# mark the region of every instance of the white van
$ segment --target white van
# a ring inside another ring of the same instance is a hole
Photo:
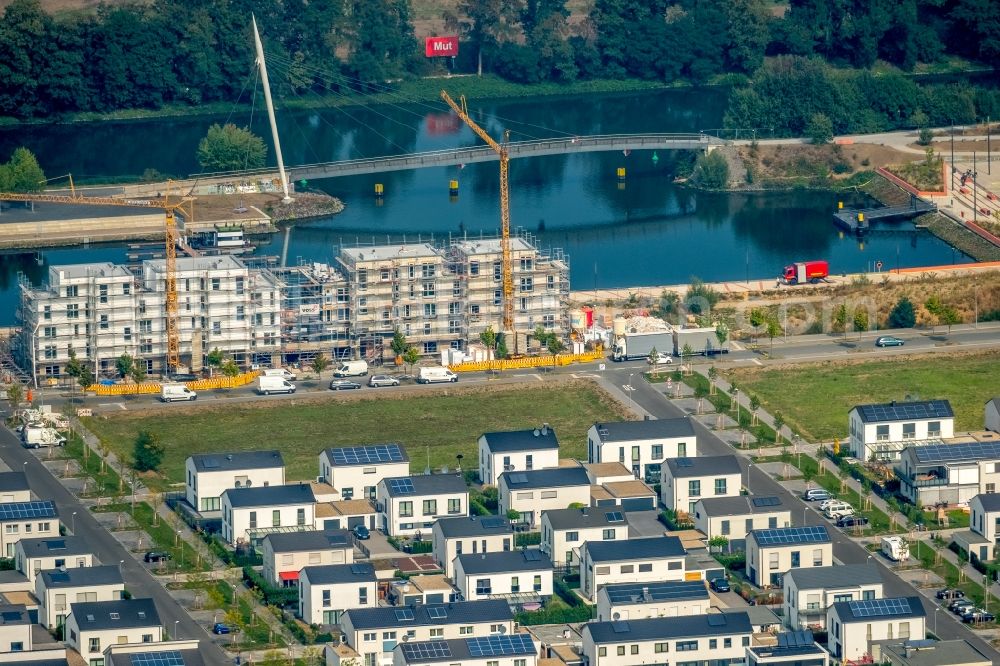
[[[824,514],[827,518],[836,520],[836,519],[854,514],[854,508],[849,504],[842,501],[836,501],[827,505],[824,510]]]
[[[458,381],[458,376],[450,369],[438,366],[432,367],[424,367],[420,368],[419,375],[416,381],[422,384],[451,382],[453,383]]]
[[[165,402],[180,401],[194,401],[197,397],[197,393],[193,391],[183,384],[173,383],[166,383],[161,386],[161,401]]]
[[[282,368],[275,368],[273,369],[264,369],[260,376],[269,377],[277,377],[289,382],[294,381],[298,378],[295,375],[286,369]]]
[[[369,368],[367,362],[363,360],[355,360],[353,361],[346,361],[338,368],[334,371],[333,376],[338,377],[365,376],[368,374]]]
[[[269,395],[273,393],[285,393],[292,394],[296,391],[296,386],[280,376],[272,376],[262,375],[258,377],[257,392],[263,395]]]

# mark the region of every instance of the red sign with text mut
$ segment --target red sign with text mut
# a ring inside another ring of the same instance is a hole
[[[448,57],[457,56],[459,43],[457,36],[444,36],[442,37],[428,37],[425,41],[425,55],[428,57]]]

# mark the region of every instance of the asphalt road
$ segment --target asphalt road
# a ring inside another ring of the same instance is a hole
[[[56,505],[62,524],[86,540],[101,563],[106,565],[120,563],[127,590],[136,598],[153,598],[166,633],[174,638],[175,627],[179,636],[186,639],[196,637],[200,639],[199,651],[207,666],[225,666],[231,663],[222,650],[210,641],[206,629],[194,621],[153,576],[105,529],[99,524],[88,510],[27,450],[22,447],[19,438],[7,428],[0,427],[0,457],[13,470],[25,470],[32,492],[38,497],[52,500]]]

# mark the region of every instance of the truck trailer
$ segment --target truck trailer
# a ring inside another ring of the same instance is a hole
[[[690,349],[690,354],[709,356],[729,352],[729,343],[728,338],[724,343],[720,343],[714,327],[700,327],[698,328],[673,328],[672,341],[675,356],[684,357],[685,346]]]
[[[669,352],[673,347],[673,334],[666,330],[645,332],[625,333],[616,339],[613,346],[611,359],[617,362],[648,358],[654,348],[659,352]]]
[[[828,262],[824,260],[797,262],[784,267],[781,279],[785,284],[792,285],[808,282],[814,284],[826,279],[829,275],[829,271]]]

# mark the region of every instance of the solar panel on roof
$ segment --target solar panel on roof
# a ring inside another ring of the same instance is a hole
[[[395,616],[398,621],[410,621],[414,620],[414,614],[412,610],[408,609],[396,609],[395,612]]]
[[[776,497],[756,497],[752,498],[752,502],[755,507],[763,507],[776,506],[781,504],[780,499]]]
[[[46,547],[51,550],[62,549],[66,549],[66,544],[65,540],[54,540],[46,541]]]
[[[526,475],[522,473],[509,474],[509,482],[515,484],[520,484],[527,483],[528,479]]]
[[[727,623],[727,619],[723,613],[715,613],[707,615],[707,621],[710,626],[725,626]]]
[[[934,463],[965,460],[976,460],[1000,457],[1000,442],[971,442],[962,444],[919,446],[913,448],[917,462],[926,463]]]
[[[391,491],[395,494],[411,494],[415,492],[412,480],[408,478],[401,478],[399,479],[390,479],[389,484]]]
[[[377,445],[339,448],[332,449],[330,453],[333,464],[338,465],[377,464],[392,462],[404,462],[404,457],[402,449],[398,444],[387,444],[385,445]]]
[[[352,574],[359,575],[363,575],[369,573],[369,570],[367,566],[362,564],[351,564],[351,570]]]
[[[161,652],[135,653],[129,655],[130,661],[132,666],[185,666],[184,659],[179,651],[165,651]]]
[[[431,607],[427,607],[427,612],[428,616],[432,619],[443,619],[447,618],[447,609],[442,606],[433,606]]]
[[[613,621],[612,624],[612,629],[614,633],[628,633],[630,630],[630,624],[626,621]]]
[[[539,550],[531,549],[527,549],[522,552],[526,561],[541,561],[541,553]]]
[[[58,572],[50,574],[50,578],[52,582],[69,582],[70,578],[68,574],[63,572]]]
[[[514,634],[512,635],[499,635],[466,639],[466,643],[472,657],[484,657],[527,654],[532,654],[536,652],[534,644],[529,634]]]
[[[497,517],[485,517],[481,519],[481,527],[489,529],[495,529],[503,527],[506,524],[503,518]]]
[[[647,594],[651,601],[659,601],[675,599],[708,597],[703,581],[662,581],[658,582],[612,585],[604,588],[612,604],[634,603],[645,598]]]
[[[221,467],[219,460],[215,458],[208,458],[202,460],[202,467],[205,469],[216,469]]]
[[[3,611],[0,616],[4,622],[15,622],[21,620],[21,613],[13,611]]]
[[[605,514],[605,515],[608,522],[623,522],[624,520],[623,514],[620,512],[609,512]]]
[[[773,545],[795,543],[815,543],[829,541],[829,534],[824,526],[806,526],[753,531],[755,538],[759,545]]]
[[[0,503],[0,521],[22,520],[35,518],[54,517],[56,514],[54,503],[49,500],[43,500],[41,501],[17,502],[8,502]]]
[[[908,598],[892,598],[888,599],[878,599],[855,601],[848,602],[849,609],[854,617],[878,617],[885,616],[906,615],[911,613],[912,609]]]
[[[683,457],[676,459],[676,466],[680,468],[681,467],[691,467],[693,464],[690,458]]]
[[[401,649],[408,661],[415,661],[439,658],[450,658],[452,655],[449,644],[444,641],[427,641],[425,642],[406,643],[402,644]]]

